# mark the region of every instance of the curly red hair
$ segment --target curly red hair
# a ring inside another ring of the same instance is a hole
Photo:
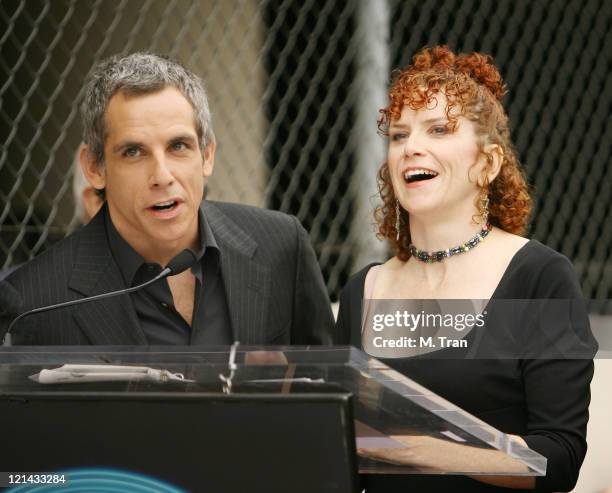
[[[489,207],[489,223],[513,234],[524,234],[531,214],[531,199],[526,181],[510,138],[508,118],[500,101],[507,91],[501,76],[491,57],[482,53],[455,54],[446,45],[423,49],[414,56],[412,64],[402,70],[396,71],[389,93],[389,105],[381,110],[378,125],[381,134],[388,135],[389,122],[399,119],[404,106],[408,105],[412,110],[420,110],[435,102],[436,94],[442,92],[447,98],[446,113],[451,131],[456,128],[458,117],[462,116],[472,121],[475,126],[479,151],[486,159],[489,166],[492,162],[492,156],[483,151],[486,144],[497,144],[503,152],[503,159],[499,173],[491,183],[484,183],[488,187]],[[378,236],[389,240],[399,259],[405,261],[410,257],[409,248],[411,241],[408,225],[408,213],[400,208],[400,234],[397,240],[395,198],[388,166],[385,161],[378,172],[378,187],[383,203],[375,211],[375,218],[378,225]]]

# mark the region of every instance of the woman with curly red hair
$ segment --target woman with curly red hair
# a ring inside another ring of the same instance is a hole
[[[531,211],[531,202],[526,181],[511,142],[509,122],[500,100],[506,91],[499,72],[490,57],[479,53],[456,54],[444,45],[417,52],[411,65],[398,72],[390,88],[388,106],[380,111],[379,129],[388,139],[388,158],[379,171],[379,187],[382,204],[375,212],[380,239],[388,239],[396,255],[383,265],[370,265],[352,277],[341,295],[337,330],[345,340],[379,358],[409,377],[545,456],[548,461],[546,477],[491,477],[487,478],[371,475],[365,478],[366,491],[494,491],[508,487],[567,492],[573,488],[586,451],[586,426],[588,419],[589,385],[593,372],[592,359],[441,359],[431,360],[371,351],[373,334],[362,320],[362,305],[376,300],[447,299],[495,300],[564,298],[577,301],[579,308],[571,316],[582,336],[594,348],[579,284],[567,258],[536,241],[524,238]],[[401,462],[401,455],[392,459],[385,451],[365,451],[370,458]],[[484,330],[491,331],[488,318]]]

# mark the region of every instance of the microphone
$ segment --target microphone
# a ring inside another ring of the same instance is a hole
[[[185,249],[178,254],[170,260],[166,267],[159,275],[160,277],[164,272],[164,271],[168,270],[171,271],[163,276],[165,277],[173,276],[183,272],[189,268],[194,265],[197,260],[195,253],[189,249]],[[135,289],[134,287],[129,289]]]
[[[195,253],[189,249],[185,249],[171,259],[165,268],[156,276],[150,280],[133,287],[83,298],[32,309],[21,314],[14,319],[9,326],[5,334],[3,339],[10,334],[12,329],[18,321],[25,317],[30,315],[44,312],[58,308],[63,308],[126,294],[128,294],[141,289],[167,277],[179,274],[191,267],[197,260]],[[14,300],[15,293],[20,301],[19,295],[11,286],[12,292],[6,300]]]

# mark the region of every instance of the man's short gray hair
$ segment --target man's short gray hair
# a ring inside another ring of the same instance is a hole
[[[152,53],[138,52],[125,56],[113,56],[99,63],[85,83],[85,96],[81,106],[81,112],[83,127],[83,140],[89,147],[89,155],[100,166],[104,166],[104,144],[107,133],[105,121],[105,113],[112,96],[121,91],[129,95],[145,94],[159,91],[167,87],[173,87],[179,90],[193,107],[196,130],[198,135],[200,148],[203,150],[215,140],[212,125],[210,110],[204,86],[200,78],[175,61]]]

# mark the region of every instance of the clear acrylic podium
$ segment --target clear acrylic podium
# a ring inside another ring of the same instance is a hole
[[[114,467],[149,474],[191,491],[357,491],[356,473],[499,475],[539,476],[546,473],[546,459],[363,352],[351,347],[239,347],[200,348],[188,347],[0,347],[0,413],[5,424],[3,446],[0,452],[0,471],[42,471],[88,467]],[[58,368],[65,364],[144,366],[183,375],[186,380],[153,382],[137,380],[41,384],[29,378],[44,369]],[[367,459],[367,450],[375,448],[394,450],[411,449],[415,452],[396,464]],[[366,452],[356,456],[356,448]]]

